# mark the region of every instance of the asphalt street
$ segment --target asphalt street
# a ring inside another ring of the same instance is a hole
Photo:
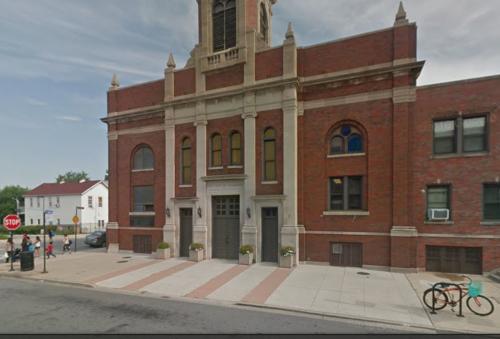
[[[257,310],[232,306],[211,305],[133,295],[118,294],[96,289],[75,287],[9,278],[0,278],[0,298],[2,306],[0,310],[0,333],[8,334],[85,333],[117,334],[121,333],[202,334],[258,333],[273,334],[281,333],[286,334],[294,333],[305,334],[315,333],[328,334],[341,333],[345,334],[356,333],[360,334],[375,333],[409,333],[407,329],[332,318],[311,317],[275,311]]]

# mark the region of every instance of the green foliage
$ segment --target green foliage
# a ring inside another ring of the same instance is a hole
[[[109,179],[109,169],[107,169],[106,172],[104,179],[106,181],[110,180]]]
[[[85,171],[77,172],[69,171],[62,175],[60,175],[56,178],[56,182],[60,184],[63,180],[67,183],[77,183],[82,180],[90,180],[89,176],[88,175]]]
[[[199,243],[195,243],[191,244],[189,248],[190,250],[199,251],[204,249],[204,245]]]
[[[18,186],[6,186],[0,190],[0,223],[2,222],[4,217],[9,214],[16,214],[16,198],[22,200],[22,197],[29,189]]]
[[[240,254],[244,255],[254,253],[254,249],[253,246],[249,245],[242,245],[240,248]]]
[[[23,226],[18,229],[19,230],[14,231],[14,234],[23,234],[24,232],[28,232],[28,234],[40,234],[42,229],[43,229],[43,226]],[[0,229],[0,234],[9,234],[10,232],[6,229],[2,227]],[[47,231],[48,233],[48,229],[47,227]]]
[[[281,248],[281,256],[290,256],[295,254],[295,250],[294,248],[290,246],[286,246]]]
[[[5,240],[9,238],[11,236],[7,234],[0,234],[0,240]]]
[[[162,250],[165,249],[169,249],[170,247],[170,245],[169,244],[165,242],[162,242],[158,244],[158,249]]]

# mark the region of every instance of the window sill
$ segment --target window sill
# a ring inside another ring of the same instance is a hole
[[[231,165],[226,167],[229,169],[243,169],[243,166],[241,165]]]
[[[350,154],[345,154],[331,155],[327,155],[327,159],[345,158],[358,157],[362,157],[366,156],[366,153],[354,153]]]
[[[454,222],[452,221],[425,221],[424,224],[427,225],[454,225]]]
[[[263,185],[276,185],[280,183],[277,181],[265,181],[260,183]]]
[[[369,216],[371,212],[367,211],[360,211],[348,210],[346,211],[327,211],[323,212],[323,215],[326,216]]]
[[[500,226],[500,220],[494,220],[490,221],[483,221],[479,224],[482,226]]]
[[[488,156],[491,154],[488,152],[473,152],[469,153],[459,153],[443,154],[437,155],[435,154],[431,155],[430,159],[443,159],[458,158],[477,157],[483,157]]]
[[[190,185],[180,185],[177,187],[182,188],[191,188],[194,186]]]
[[[222,166],[218,167],[209,167],[208,170],[222,170],[225,168]]]
[[[153,169],[135,169],[131,171],[133,172],[132,173],[148,172],[151,172],[155,170]]]
[[[131,212],[130,211],[129,216],[155,216],[155,212]]]

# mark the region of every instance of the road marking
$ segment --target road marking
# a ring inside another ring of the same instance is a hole
[[[142,268],[158,263],[157,261],[150,261],[152,262],[147,262],[138,264],[125,268],[116,271],[110,272],[100,276],[93,278],[89,280],[85,281],[85,283],[96,284],[103,281],[113,278],[117,276],[125,274]]]
[[[292,271],[289,269],[279,268],[274,271],[241,300],[243,302],[257,304],[264,304],[267,300],[272,294],[283,282],[288,276]]]
[[[189,293],[184,296],[192,298],[197,298],[201,299],[206,297],[217,290],[243,272],[247,270],[250,266],[241,265],[237,265],[229,269],[220,274],[201,286]]]
[[[184,270],[194,265],[194,262],[184,262],[175,266],[159,272],[153,274],[148,277],[144,278],[126,286],[120,289],[130,291],[135,291],[139,290],[160,280],[172,275],[176,273]]]

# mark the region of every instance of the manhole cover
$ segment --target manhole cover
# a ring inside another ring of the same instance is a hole
[[[127,256],[125,257],[121,257],[124,259],[130,259],[133,257]]]
[[[371,275],[369,274],[371,273],[363,272],[357,272],[358,275],[367,276]]]
[[[127,260],[122,260],[120,261],[116,262],[118,263],[126,263],[129,261]]]

